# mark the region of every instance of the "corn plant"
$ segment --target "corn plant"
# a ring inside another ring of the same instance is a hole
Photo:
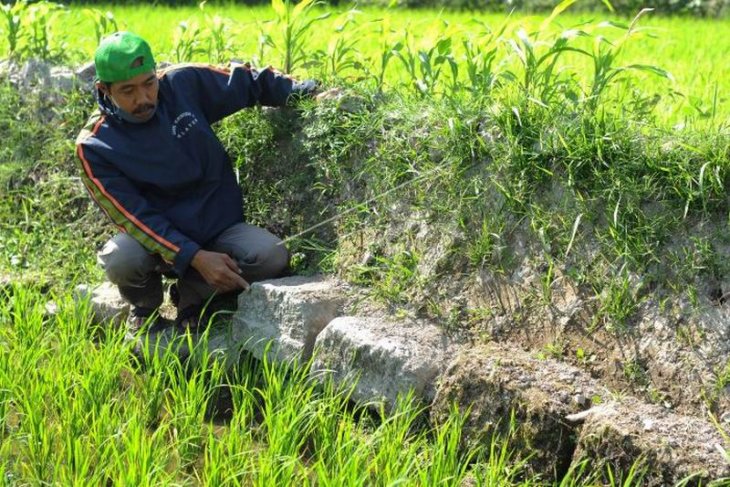
[[[104,11],[97,9],[89,8],[83,10],[84,14],[93,22],[96,44],[98,45],[105,36],[111,33],[118,31],[119,27],[114,15],[111,11]]]
[[[522,67],[522,76],[515,75],[515,78],[521,81],[521,88],[527,99],[540,102],[544,105],[549,104],[560,90],[565,87],[566,82],[561,76],[561,71],[557,67],[559,59],[567,52],[575,52],[587,55],[587,53],[581,49],[570,46],[569,42],[574,38],[587,35],[584,31],[575,29],[566,30],[550,42],[539,40],[540,31],[531,34],[520,28],[516,35],[518,39],[510,39],[508,43],[516,54]],[[563,3],[572,3],[572,0],[567,0]]]
[[[276,16],[276,24],[282,30],[280,43],[277,47],[283,52],[283,71],[288,74],[301,65],[306,58],[304,47],[309,37],[310,31],[314,24],[329,17],[331,13],[325,13],[316,17],[311,17],[312,11],[323,3],[316,0],[303,0],[294,6],[289,0],[272,0],[271,4]]]
[[[56,3],[43,1],[29,5],[26,0],[22,0],[10,5],[0,5],[0,11],[5,21],[5,34],[8,45],[8,56],[12,58],[27,57],[45,60],[58,60],[65,54],[63,42],[59,42],[57,46],[52,46],[52,35],[51,31],[58,15],[62,12],[66,12],[66,8],[62,5]]]
[[[591,110],[596,110],[600,99],[609,86],[617,81],[620,76],[631,70],[648,72],[671,81],[673,77],[668,71],[652,65],[634,64],[623,66],[615,65],[624,45],[633,37],[643,31],[637,26],[639,18],[652,9],[642,9],[628,26],[618,23],[609,21],[600,23],[599,27],[610,26],[625,30],[625,35],[613,44],[601,35],[595,36],[592,51],[589,55],[592,59],[593,69],[593,74],[586,100],[587,107]]]
[[[456,91],[458,76],[458,64],[455,60],[452,54],[452,39],[448,37],[438,40],[436,45],[427,50],[419,50],[418,54],[419,66],[421,78],[417,83],[423,94],[433,94],[441,76],[444,65],[448,66],[451,77],[451,81],[450,88],[452,92]]]
[[[335,28],[336,37],[334,35],[328,44],[326,55],[327,59],[326,71],[329,71],[330,76],[335,79],[341,79],[346,70],[362,68],[362,64],[356,59],[357,51],[357,37],[352,35],[345,36],[343,33],[348,25],[355,23],[354,16],[360,12],[350,9],[344,21]]]
[[[51,45],[52,37],[52,27],[57,16],[61,13],[66,11],[65,6],[58,4],[44,1],[28,6],[26,19],[28,24],[27,35],[27,45],[25,46],[26,56],[45,60],[58,59],[64,56],[64,47],[63,42],[58,43],[55,48]]]
[[[209,56],[213,62],[219,63],[223,63],[230,60],[233,55],[234,48],[232,40],[231,25],[230,20],[216,15],[209,19],[206,23],[206,32],[208,40],[208,50]]]
[[[204,13],[204,27],[200,33],[202,37],[207,43],[207,56],[210,61],[216,63],[224,63],[230,61],[234,54],[233,35],[231,29],[232,21],[219,15],[211,15],[205,11],[206,2],[202,1],[199,6],[200,10]]]
[[[19,52],[19,44],[21,36],[21,22],[22,16],[27,7],[27,2],[24,0],[20,0],[11,5],[6,4],[0,5],[0,11],[5,21],[5,37],[8,44],[8,57],[12,59],[18,56]]]
[[[262,25],[259,23],[259,35],[257,39],[256,48],[256,53],[252,59],[254,65],[263,65],[267,56],[267,52],[271,49],[275,49],[276,46],[272,37],[270,34],[266,33]]]
[[[393,32],[390,26],[388,19],[379,20],[379,25],[378,36],[380,40],[380,45],[376,62],[372,62],[367,64],[375,64],[375,68],[371,68],[365,65],[365,69],[375,82],[375,88],[378,93],[382,93],[384,87],[386,71],[391,59],[397,55],[395,54],[403,48],[403,44],[400,40],[394,42],[389,39]]]
[[[415,90],[420,96],[431,97],[435,95],[438,83],[445,65],[450,68],[452,79],[452,90],[455,91],[455,86],[458,75],[458,66],[452,54],[452,37],[441,38],[435,45],[428,49],[420,49],[414,52],[410,46],[409,35],[406,31],[404,42],[399,44],[394,50],[395,55],[402,63]]]
[[[196,22],[183,21],[178,24],[173,40],[173,57],[177,63],[192,61],[197,54],[205,52],[201,45],[201,29]]]
[[[508,25],[506,20],[496,32],[491,30],[486,24],[481,23],[484,29],[484,39],[477,43],[471,39],[466,39],[462,41],[464,49],[464,55],[462,60],[469,82],[466,89],[476,96],[482,96],[486,93],[489,93],[495,86],[499,77],[499,72],[496,70],[494,65],[499,53],[499,44]]]

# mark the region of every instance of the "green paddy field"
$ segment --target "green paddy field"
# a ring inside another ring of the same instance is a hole
[[[314,9],[308,17],[329,16],[311,25],[296,42],[304,57],[293,67],[293,76],[322,78],[332,86],[378,76],[383,55],[399,43],[415,52],[433,49],[439,41],[451,41],[439,54],[449,56],[461,67],[458,78],[468,85],[463,62],[475,58],[475,53],[496,47],[495,65],[506,70],[514,67],[518,53],[509,46],[521,29],[531,34],[539,29],[546,16],[492,13],[391,9],[360,9],[343,6],[336,8]],[[226,63],[232,59],[284,69],[284,27],[273,8],[263,7],[205,5],[201,8],[175,8],[160,6],[116,6],[112,4],[98,4],[94,8],[74,7],[54,15],[49,45],[71,62],[80,63],[91,58],[100,32],[115,27],[135,31],[149,40],[160,60]],[[668,125],[685,124],[701,119],[726,122],[730,112],[729,100],[730,66],[726,60],[730,47],[730,19],[705,19],[661,16],[659,12],[646,12],[638,22],[636,31],[622,49],[616,63],[623,65],[641,64],[665,69],[671,76],[671,80],[660,80],[647,75],[641,86],[661,95],[658,112]],[[563,32],[577,30],[585,31],[588,36],[572,38],[568,45],[591,51],[596,38],[601,37],[613,43],[619,42],[626,31],[606,24],[611,21],[625,27],[633,19],[616,17],[607,12],[572,13],[568,8],[547,26],[540,40],[550,43]],[[582,54],[568,53],[560,56],[558,66],[587,84],[591,76],[591,60]],[[410,83],[414,78],[401,61],[392,58],[383,73],[386,88],[397,88]],[[446,72],[434,91],[445,91]],[[108,12],[114,20],[103,25],[98,21]],[[464,41],[473,45],[467,54]],[[333,59],[337,73],[332,71]]]

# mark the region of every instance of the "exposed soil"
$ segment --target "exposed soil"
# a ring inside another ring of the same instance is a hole
[[[489,444],[493,434],[508,438],[517,456],[525,459],[529,474],[539,474],[548,479],[561,479],[571,465],[575,466],[587,459],[593,470],[605,472],[606,464],[620,477],[625,477],[634,465],[640,466],[640,473],[646,485],[674,485],[691,476],[690,485],[730,477],[730,458],[726,452],[727,442],[712,423],[700,418],[673,413],[662,406],[652,405],[628,396],[616,397],[578,368],[551,359],[537,358],[528,353],[495,344],[464,349],[443,375],[431,412],[431,418],[438,423],[448,419],[453,402],[469,415],[464,430],[464,441]]]

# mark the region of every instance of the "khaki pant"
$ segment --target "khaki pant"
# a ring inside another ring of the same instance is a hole
[[[146,315],[161,305],[163,300],[162,274],[170,273],[172,269],[158,254],[151,254],[133,238],[121,232],[109,240],[98,254],[98,262],[104,270],[108,279],[119,287],[120,294],[134,307],[136,313]],[[205,250],[226,253],[237,262],[242,271],[242,277],[249,283],[281,276],[288,270],[289,254],[280,239],[264,229],[251,225],[242,223],[231,226],[219,235]],[[190,267],[182,278],[178,279],[179,309],[200,305],[215,293],[215,289],[208,285],[197,271]]]

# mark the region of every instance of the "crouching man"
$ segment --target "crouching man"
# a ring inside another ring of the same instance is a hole
[[[184,65],[157,72],[150,46],[141,37],[129,32],[118,32],[102,40],[95,53],[97,109],[77,138],[77,155],[82,167],[82,179],[91,196],[120,230],[100,251],[98,259],[108,278],[132,306],[128,326],[134,332],[147,323],[153,329],[165,326],[156,311],[163,301],[162,274],[177,276],[177,326],[193,330],[202,324],[201,309],[213,294],[245,290],[251,282],[280,276],[288,268],[289,254],[281,240],[267,231],[244,222],[241,193],[229,158],[210,125],[241,109],[256,105],[283,106],[295,95],[312,95],[316,85],[311,81],[299,83],[270,69],[258,71],[244,66],[226,70],[200,65]]]

